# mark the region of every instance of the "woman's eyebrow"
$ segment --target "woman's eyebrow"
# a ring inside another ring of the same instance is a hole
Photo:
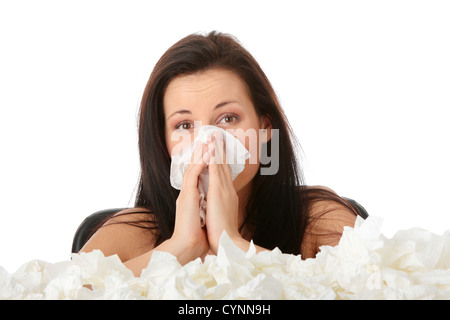
[[[229,101],[225,101],[218,104],[214,107],[214,111],[215,110],[228,104],[234,103],[238,103],[237,101],[233,100]]]
[[[193,113],[189,110],[185,109],[182,110],[180,110],[173,113],[166,119],[166,121],[173,116],[178,113],[183,114],[187,114],[185,113],[191,114]]]
[[[186,109],[181,109],[183,110],[179,110],[171,114],[166,120],[166,121],[173,116],[178,113],[181,114],[192,114],[192,112],[190,110]],[[237,103],[239,102],[232,100],[228,101],[225,101],[220,103],[215,106],[213,110],[215,110],[228,104],[235,103],[239,104]]]

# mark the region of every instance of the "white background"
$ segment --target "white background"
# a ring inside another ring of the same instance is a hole
[[[447,182],[450,178],[449,123],[450,91],[450,6],[447,1],[146,1],[8,1],[0,0],[0,264],[10,272],[32,259],[56,262],[69,259],[73,235],[79,223],[90,213],[107,208],[132,206],[139,173],[137,141],[137,113],[143,89],[156,61],[170,45],[190,33],[217,30],[234,34],[257,59],[273,84],[304,151],[303,165],[308,185],[324,185],[363,204],[370,214],[384,217],[384,235],[391,236],[400,229],[420,227],[439,234],[450,228],[449,190]]]

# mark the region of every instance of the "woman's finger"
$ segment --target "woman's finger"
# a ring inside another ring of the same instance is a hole
[[[226,160],[226,151],[225,142],[222,135],[216,132],[214,137],[215,147],[215,153],[217,158],[218,156],[218,160],[216,157],[217,162],[219,165],[219,172],[223,173],[222,179],[227,182],[232,184],[231,174],[231,170],[229,165]]]
[[[225,144],[224,144],[222,135],[217,132],[214,132],[213,135],[213,140],[215,148],[215,154],[216,160],[218,164],[223,164],[227,161],[224,160],[226,159],[225,154]]]
[[[231,176],[231,172],[229,173],[226,171],[228,164],[221,164],[217,158],[219,153],[216,145],[213,141],[209,146],[209,151],[211,154],[211,158],[209,164],[209,182],[210,188],[218,187],[233,188]]]
[[[185,171],[182,183],[182,189],[191,188],[198,188],[198,177],[203,169],[205,167],[206,163],[203,158],[203,154],[206,147],[201,144],[200,141],[197,141],[194,147],[194,149],[189,165]]]

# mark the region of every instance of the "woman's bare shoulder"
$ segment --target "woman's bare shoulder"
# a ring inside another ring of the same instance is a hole
[[[354,220],[356,218],[355,213],[348,207],[344,204],[338,202],[332,199],[338,199],[345,202],[335,191],[327,187],[319,185],[314,186],[308,186],[306,190],[317,190],[324,191],[332,196],[328,198],[319,198],[319,200],[311,202],[309,213],[311,218],[316,218],[320,216],[327,218],[336,218],[336,216],[343,216],[345,221],[349,217],[354,218],[350,220]],[[326,216],[325,213],[331,213],[331,215]]]
[[[343,232],[344,227],[347,226],[353,227],[356,220],[356,214],[343,204],[330,199],[320,199],[310,203],[308,215],[309,215],[309,222],[304,235],[304,240],[302,246],[302,251],[306,254],[302,254],[305,258],[314,257],[319,250],[320,246],[327,245],[334,246],[338,244]],[[339,196],[332,189],[322,186],[312,186],[307,188],[323,190],[331,193],[335,196]]]
[[[123,263],[152,249],[156,240],[156,231],[154,217],[151,211],[145,208],[129,208],[118,212],[100,227],[96,232],[83,247],[79,252],[89,252],[96,249],[101,250],[105,256],[117,254]]]

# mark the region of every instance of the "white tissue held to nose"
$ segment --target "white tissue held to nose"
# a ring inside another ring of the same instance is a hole
[[[172,159],[170,173],[170,181],[172,186],[180,191],[184,174],[184,172],[190,163],[195,144],[198,140],[203,144],[207,143],[209,137],[215,132],[221,133],[225,146],[226,160],[225,162],[230,166],[232,179],[233,180],[244,170],[245,166],[246,160],[250,158],[250,154],[241,141],[225,130],[216,126],[208,125],[202,125],[198,131],[197,135],[192,143],[188,145],[177,153],[172,155]],[[208,183],[208,166],[206,166],[200,175],[199,180],[199,188],[202,183],[202,188],[205,193],[207,193]]]

